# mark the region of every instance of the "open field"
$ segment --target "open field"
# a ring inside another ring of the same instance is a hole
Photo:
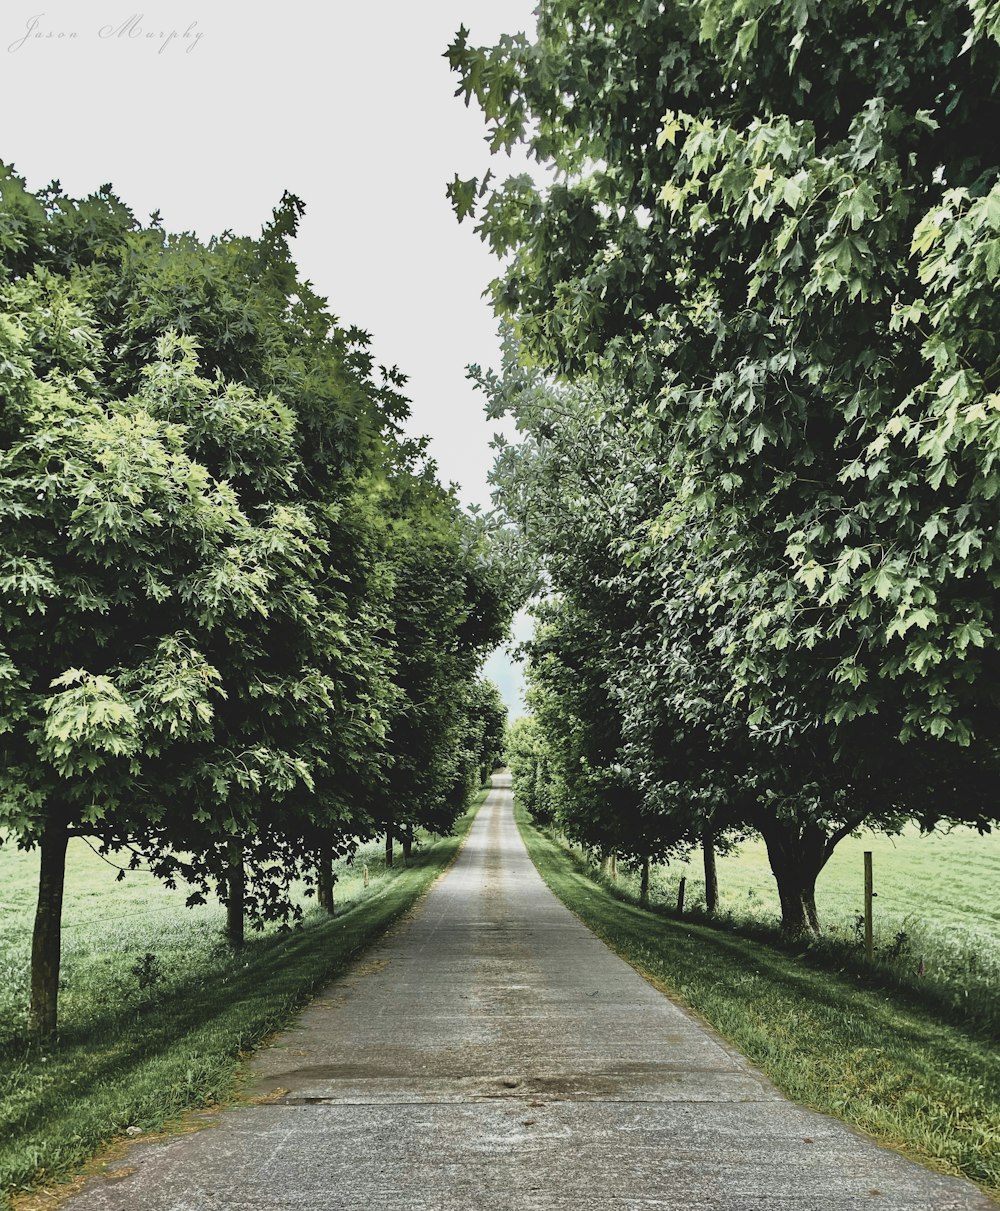
[[[987,1018],[963,1012],[962,988],[954,987],[945,995],[901,979],[893,968],[881,962],[870,972],[847,944],[792,945],[760,925],[758,931],[728,922],[710,926],[697,919],[678,921],[660,911],[644,911],[621,897],[630,887],[610,888],[578,853],[533,827],[521,807],[517,818],[532,857],[546,881],[574,912],[628,961],[704,1017],[795,1100],[840,1117],[931,1166],[971,1178],[996,1197],[1000,1192],[1000,1054],[996,1046],[996,997],[980,984],[977,993]],[[730,859],[719,873],[732,895],[737,885]],[[876,850],[876,871],[882,870],[881,889],[889,888],[885,855]],[[918,887],[905,901],[913,913],[922,898]],[[960,885],[961,861],[956,862],[950,878]],[[828,876],[828,893],[836,887],[836,867]],[[766,868],[757,867],[762,899]],[[907,876],[897,876],[901,902]]]
[[[221,937],[225,911],[219,906],[184,908],[185,891],[171,892],[139,872],[116,884],[115,872],[82,843],[73,843],[68,870],[59,1037],[40,1048],[25,1042],[27,971],[37,858],[4,846],[0,853],[0,1203],[8,1191],[63,1179],[105,1142],[133,1127],[155,1131],[190,1107],[205,1107],[234,1097],[240,1056],[284,1023],[299,1005],[414,902],[454,855],[483,797],[481,793],[452,838],[419,837],[410,864],[385,872],[383,847],[376,843],[362,848],[352,865],[337,864],[336,918],[310,907],[300,929],[249,933],[244,951],[232,951]],[[362,865],[368,863],[371,885],[363,888]]]
[[[843,840],[820,876],[817,888],[817,905],[823,926],[834,931],[852,929],[854,916],[863,910],[863,851],[873,852],[876,927],[885,935],[901,929],[947,932],[958,938],[1000,939],[1000,833],[981,835],[969,828],[924,835],[913,825],[898,837],[869,833]],[[721,911],[777,921],[780,915],[776,890],[763,841],[753,840],[740,845],[736,853],[718,858]],[[692,861],[655,869],[652,891],[664,901],[675,903],[678,878],[688,876],[688,903],[703,902],[703,880],[699,854]]]

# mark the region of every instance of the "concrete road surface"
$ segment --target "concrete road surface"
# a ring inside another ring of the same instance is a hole
[[[254,1079],[270,1102],[224,1112],[204,1132],[135,1147],[117,1179],[95,1178],[65,1205],[73,1211],[314,1211],[443,1211],[643,1208],[808,1211],[993,1209],[997,1206],[968,1183],[939,1176],[879,1147],[836,1121],[788,1102],[738,1054],[660,994],[586,929],[545,887],[528,858],[512,817],[509,778],[499,776],[456,864],[410,917],[373,948],[352,972],[333,983],[253,1065]]]

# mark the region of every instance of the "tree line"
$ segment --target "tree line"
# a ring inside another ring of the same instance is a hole
[[[71,199],[57,182],[33,194],[10,166],[0,166],[0,835],[41,855],[32,955],[31,1026],[42,1036],[56,1029],[62,901],[68,840],[79,836],[190,890],[189,904],[216,890],[227,905],[229,940],[242,944],[244,923],[295,915],[288,888],[303,877],[333,912],[332,861],[377,835],[409,844],[416,826],[447,832],[500,752],[505,713],[495,688],[476,680],[483,655],[502,640],[509,625],[510,593],[481,518],[462,510],[452,490],[441,487],[423,441],[404,437],[405,378],[373,361],[366,332],[342,326],[294,264],[290,248],[304,205],[286,193],[259,237],[167,233],[157,213],[141,224],[107,185],[87,198]]]
[[[456,178],[448,189],[459,220],[471,217],[504,266],[490,290],[507,339],[499,371],[472,370],[492,416],[513,416],[520,438],[497,448],[495,498],[536,603],[537,632],[529,647],[532,720],[515,731],[512,758],[520,796],[578,841],[643,862],[702,844],[710,872],[715,847],[752,832],[765,840],[786,930],[816,931],[815,880],[840,840],[859,828],[965,822],[986,830],[997,820],[1000,701],[1000,301],[1000,155],[983,131],[1000,116],[1000,6],[990,2],[722,0],[542,0],[536,32],[477,47],[463,27],[447,52],[466,102],[481,108],[494,152],[523,143],[548,176]]]

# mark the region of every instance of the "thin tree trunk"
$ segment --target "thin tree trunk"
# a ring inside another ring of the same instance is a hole
[[[38,896],[32,944],[30,1022],[32,1032],[41,1037],[51,1036],[56,1030],[61,949],[61,918],[65,879],[65,868],[68,831],[66,820],[59,814],[47,820],[40,842],[40,868]]]
[[[402,853],[404,865],[409,863],[411,857],[413,840],[413,825],[408,825],[401,836]]]
[[[317,897],[319,906],[331,916],[335,916],[334,887],[334,878],[332,868],[332,847],[324,844],[319,851],[317,861]]]
[[[649,902],[650,878],[650,859],[647,855],[643,860],[641,872],[640,895],[640,906],[644,908],[648,908]]]
[[[385,865],[387,869],[392,867],[394,859],[393,846],[393,830],[391,826],[387,826],[385,840]]]
[[[242,948],[245,942],[245,892],[246,884],[242,845],[237,840],[229,845],[226,881],[226,906],[227,912],[226,935],[231,946],[237,949]]]
[[[610,856],[609,863],[609,870],[610,876],[613,882],[617,883],[618,879],[618,873],[617,854],[613,851]]]
[[[714,828],[710,822],[705,822],[702,831],[702,842],[705,885],[705,893],[706,911],[710,916],[716,912],[718,905],[718,881],[716,861]]]

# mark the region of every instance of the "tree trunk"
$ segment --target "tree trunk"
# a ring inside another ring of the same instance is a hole
[[[61,919],[65,877],[65,864],[68,839],[68,828],[65,818],[57,814],[47,821],[41,838],[39,887],[32,945],[31,976],[30,1025],[35,1036],[46,1037],[56,1032],[61,946]]]
[[[647,855],[643,860],[641,872],[640,895],[640,906],[644,908],[648,908],[649,902],[650,878],[650,859]]]
[[[385,865],[387,869],[392,867],[394,858],[393,847],[393,831],[391,825],[386,828],[385,845]]]
[[[317,897],[319,906],[331,916],[335,916],[334,889],[334,878],[332,868],[332,848],[328,845],[323,845],[319,851],[317,861]]]
[[[815,885],[811,890],[803,892],[803,906],[810,931],[811,932],[818,935],[820,932],[820,926],[815,901]]]
[[[618,871],[617,856],[616,852],[612,851],[609,861],[609,873],[613,882],[617,883],[618,879]]]
[[[404,831],[401,838],[402,854],[404,861],[404,865],[409,863],[411,857],[413,840],[413,825],[408,825]]]
[[[238,949],[243,947],[245,940],[245,874],[242,845],[237,841],[231,843],[229,847],[226,881],[226,906],[227,912],[226,935],[231,946]]]
[[[718,881],[716,861],[714,827],[707,820],[702,829],[702,843],[705,885],[705,893],[706,911],[710,916],[716,912],[718,905]]]
[[[815,903],[815,887],[818,876],[829,857],[829,849],[825,832],[813,824],[798,828],[789,822],[771,820],[760,828],[767,847],[770,865],[776,882],[781,908],[783,931],[792,935],[817,934],[820,928]]]

